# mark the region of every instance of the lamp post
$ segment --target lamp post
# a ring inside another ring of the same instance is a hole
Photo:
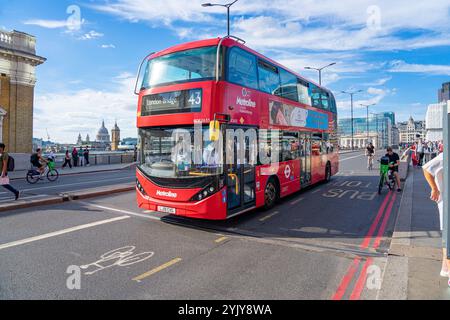
[[[353,108],[353,96],[358,93],[363,92],[363,90],[359,90],[357,91],[341,91],[341,93],[348,94],[350,95],[351,99],[351,140],[352,150],[354,150],[354,127]]]
[[[361,106],[366,107],[366,122],[367,138],[367,143],[369,143],[370,136],[369,135],[369,107],[377,105],[375,103],[373,104],[368,105],[362,104],[360,104]]]
[[[218,6],[225,7],[227,10],[227,35],[230,36],[230,7],[235,4],[238,0],[236,0],[232,2],[227,4],[218,4],[206,3],[202,4],[202,7],[209,7]]]
[[[321,74],[323,69],[327,68],[328,67],[332,66],[336,64],[336,62],[334,62],[332,63],[320,68],[310,67],[305,67],[305,69],[310,70],[315,70],[319,72],[319,84],[321,87],[322,83],[322,76]]]

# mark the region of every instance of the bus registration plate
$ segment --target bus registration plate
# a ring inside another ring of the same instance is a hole
[[[158,206],[157,209],[158,212],[168,213],[170,214],[174,214],[176,213],[176,209],[174,208],[166,207],[162,206]]]

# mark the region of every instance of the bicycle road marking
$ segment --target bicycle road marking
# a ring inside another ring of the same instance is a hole
[[[100,259],[92,263],[80,266],[80,269],[85,270],[92,269],[92,270],[84,272],[84,275],[91,275],[103,270],[111,268],[115,266],[123,267],[133,265],[137,263],[142,262],[154,256],[154,252],[144,252],[135,254],[134,250],[137,248],[134,246],[127,246],[108,251],[100,256]]]

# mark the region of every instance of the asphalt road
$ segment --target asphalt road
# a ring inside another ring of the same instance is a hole
[[[11,180],[11,183],[15,188],[21,191],[21,200],[34,199],[41,199],[51,195],[51,196],[66,192],[84,190],[92,188],[128,183],[135,181],[135,169],[130,167],[125,169],[110,171],[97,172],[68,175],[60,175],[57,181],[51,182],[46,179],[42,180],[35,184],[30,184],[24,179]],[[7,203],[11,203],[13,201],[14,195],[5,189],[0,188],[0,205]]]
[[[376,298],[401,194],[384,192],[380,197],[377,192],[378,171],[368,172],[365,168],[365,158],[360,152],[341,155],[341,172],[328,184],[321,184],[284,199],[270,211],[256,210],[224,222],[196,221],[140,211],[136,206],[133,192],[51,206],[0,213],[0,299],[280,299],[372,299]]]

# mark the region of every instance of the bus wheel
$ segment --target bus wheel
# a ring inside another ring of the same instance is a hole
[[[264,195],[265,199],[264,209],[268,209],[272,208],[275,204],[277,200],[278,196],[278,187],[274,180],[275,179],[269,179],[266,186]]]
[[[325,178],[325,182],[327,183],[331,181],[331,166],[328,162],[326,166]]]

